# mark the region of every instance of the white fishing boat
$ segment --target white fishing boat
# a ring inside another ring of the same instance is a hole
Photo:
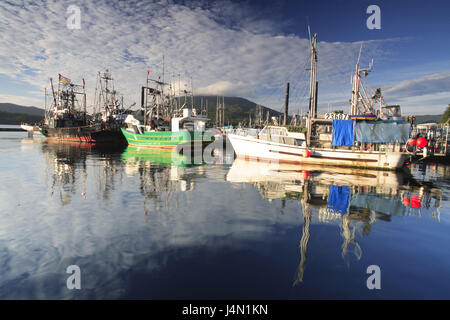
[[[35,125],[30,125],[26,123],[21,123],[21,128],[26,131],[31,135],[42,135],[41,132],[41,128],[39,126]]]
[[[246,129],[237,129],[227,135],[235,151],[237,157],[259,161],[282,162],[298,164],[313,164],[346,167],[352,167],[373,169],[394,170],[401,168],[407,156],[402,152],[404,145],[409,138],[410,124],[401,119],[399,106],[387,106],[383,99],[379,88],[371,92],[363,86],[364,77],[371,71],[372,65],[366,69],[361,69],[358,60],[355,74],[353,78],[352,99],[350,114],[336,113],[318,114],[317,109],[317,33],[311,41],[311,56],[310,97],[309,110],[306,128],[298,128],[300,132],[290,132],[287,126],[266,126],[262,130]],[[287,118],[287,106],[284,117]]]
[[[278,127],[268,126],[252,137],[247,130],[237,130],[232,134],[228,134],[228,137],[238,158],[250,160],[300,164],[310,164],[349,167],[394,170],[402,167],[406,158],[405,154],[399,150],[400,145],[385,146],[385,149],[378,151],[314,147],[309,147],[305,144],[305,140],[301,140],[294,136],[283,127]]]

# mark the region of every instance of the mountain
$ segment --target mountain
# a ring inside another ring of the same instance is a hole
[[[7,124],[19,124],[22,122],[39,122],[44,116],[44,110],[36,107],[27,107],[9,103],[0,103],[0,123]],[[224,97],[225,109],[225,124],[231,124],[236,125],[240,122],[248,123],[250,113],[252,117],[252,121],[254,121],[255,117],[256,106],[257,104],[244,98],[236,97]],[[203,106],[208,105],[208,117],[214,122],[216,118],[216,114],[217,96],[194,96],[194,106],[199,111],[203,100]],[[265,120],[268,110],[270,117],[283,115],[281,113],[266,107],[262,106],[263,113],[263,117]],[[187,106],[191,106],[191,97],[186,97]],[[184,97],[181,97],[181,105],[184,101]]]
[[[32,124],[36,123],[40,123],[43,119],[43,117],[41,116],[32,115],[20,113],[13,113],[1,112],[0,110],[0,124],[17,125],[21,124],[22,122]]]
[[[255,118],[256,106],[257,104],[244,98],[236,97],[224,97],[225,111],[225,125],[229,124],[236,125],[240,122],[244,122],[248,123],[250,114],[253,122]],[[213,121],[215,121],[216,117],[217,96],[194,96],[194,105],[198,112],[200,111],[203,100],[203,106],[208,106],[208,111],[207,116]],[[283,115],[284,114],[269,108],[262,106],[264,120],[266,116],[268,110],[270,117]],[[191,104],[191,97],[187,97],[187,103],[189,107]],[[181,104],[184,100],[184,97],[181,98]],[[218,98],[222,101],[222,97]]]
[[[44,117],[44,109],[39,108],[35,107],[30,107],[22,106],[10,103],[0,103],[0,112],[15,113],[16,113],[31,115]]]
[[[30,123],[36,123],[41,122],[44,116],[44,110],[39,108],[33,107],[27,107],[14,104],[10,103],[0,103],[0,124],[19,124],[23,122]]]
[[[429,123],[439,123],[440,120],[442,116],[442,114],[438,115],[419,115],[415,116],[416,120],[415,121],[416,124]]]
[[[440,119],[440,123],[446,123],[450,118],[450,104],[449,104],[446,110],[443,114],[441,118]]]

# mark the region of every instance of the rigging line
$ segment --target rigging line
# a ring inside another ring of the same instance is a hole
[[[301,75],[301,76],[293,81],[289,81],[293,76],[294,74],[298,72],[296,68],[292,68],[290,73],[287,78],[288,80],[283,83],[283,84],[287,82],[293,83],[292,89],[291,90],[296,93],[298,91],[294,91],[296,82],[297,83],[301,83],[304,77],[307,78],[306,65],[307,67],[308,62],[310,59],[310,53],[305,59],[302,70]],[[280,97],[280,102],[281,106],[278,112],[282,112],[284,108],[283,99],[283,94],[282,96],[283,90],[279,89],[277,89],[277,93]],[[280,87],[282,86],[281,84]]]
[[[271,89],[271,93],[267,96],[267,98],[271,98],[276,94],[280,96],[280,100],[282,100],[283,95],[282,94],[283,91],[279,88],[282,87],[285,82],[296,82],[299,80],[289,81],[289,80],[294,77],[292,76],[298,72],[297,68],[292,68],[290,72],[286,77],[285,75],[285,79],[288,79],[288,81],[285,81]],[[306,76],[306,68],[307,64],[310,59],[310,54],[309,54],[305,57],[304,61],[300,79],[302,79],[305,74]],[[302,65],[301,61],[299,64],[295,63],[295,65]]]

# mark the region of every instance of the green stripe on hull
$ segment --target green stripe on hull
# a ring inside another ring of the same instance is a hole
[[[195,142],[196,143],[206,143],[214,141],[214,139],[211,134],[207,133],[197,132],[184,131],[174,132],[169,131],[147,132],[143,134],[136,134],[128,131],[122,128],[122,131],[129,145],[135,146],[146,147],[174,148],[178,145],[182,144]]]

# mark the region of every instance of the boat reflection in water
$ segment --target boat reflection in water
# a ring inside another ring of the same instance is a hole
[[[149,202],[154,204],[153,211],[161,211],[161,201],[164,199],[164,209],[169,211],[171,204],[178,205],[179,201],[178,196],[178,192],[186,192],[194,189],[195,185],[195,180],[204,177],[205,171],[201,168],[202,160],[194,157],[183,155],[174,150],[157,149],[128,146],[122,155],[125,171],[129,177],[139,174],[140,188],[141,193],[144,197],[144,206],[145,214],[148,215],[149,211],[146,204]],[[186,172],[185,168],[191,168],[196,166],[197,170],[190,170]],[[152,201],[156,199],[160,201]]]
[[[115,189],[119,189],[126,178],[139,175],[140,191],[144,198],[144,208],[149,200],[160,200],[164,197],[167,210],[172,202],[171,192],[192,190],[195,185],[194,180],[203,176],[203,171],[200,167],[198,159],[194,159],[169,150],[131,147],[112,149],[105,149],[91,144],[66,142],[56,144],[43,141],[42,150],[45,155],[47,172],[47,178],[50,178],[51,194],[60,198],[62,205],[70,204],[74,194],[80,192],[84,200],[89,192],[88,186],[92,187],[93,182],[95,182],[95,191],[97,199],[108,200]],[[184,168],[198,166],[199,170],[186,174]],[[157,205],[154,209],[158,211],[162,208]],[[158,205],[161,201],[149,201]]]
[[[121,146],[115,148],[99,146],[92,144],[74,142],[48,143],[45,141],[40,141],[42,145],[42,150],[46,164],[46,178],[49,179],[46,184],[50,186],[51,195],[59,197],[62,205],[69,205],[72,201],[72,196],[80,191],[82,198],[86,199],[89,187],[94,189],[98,199],[109,200],[113,191],[119,183],[115,177],[123,177],[124,171],[120,161],[120,155],[125,147]],[[89,185],[92,181],[96,181],[95,185]]]
[[[6,249],[1,251],[0,298],[61,299],[126,299],[277,298],[371,298],[374,291],[368,291],[365,285],[366,265],[374,263],[389,271],[383,274],[383,297],[419,297],[423,293],[413,289],[431,285],[430,297],[443,297],[447,291],[449,263],[445,244],[449,242],[448,225],[448,169],[429,166],[425,168],[412,167],[414,176],[426,182],[418,182],[402,173],[249,162],[236,159],[231,167],[225,154],[203,164],[171,151],[131,148],[104,149],[86,144],[50,143],[35,139],[23,139],[20,144],[6,140],[5,149],[17,164],[15,171],[4,171],[1,193],[5,208],[0,216],[0,241]],[[78,265],[82,273],[82,290],[68,290],[66,267]],[[409,266],[415,266],[407,283],[402,276]],[[440,201],[443,196],[442,223],[433,223],[440,220]],[[421,215],[426,219],[400,218]],[[16,183],[18,176],[23,182],[20,186]]]
[[[390,222],[392,216],[401,216],[422,215],[422,209],[426,208],[433,218],[439,221],[442,196],[440,189],[435,189],[428,185],[422,185],[406,173],[369,170],[362,170],[347,168],[327,168],[322,166],[282,164],[275,162],[260,163],[248,160],[236,159],[226,177],[227,181],[234,183],[250,183],[257,187],[261,197],[270,200],[281,199],[283,207],[286,200],[299,200],[303,217],[302,235],[300,242],[300,261],[293,285],[303,282],[307,258],[307,251],[310,234],[310,225],[314,223],[331,224],[339,227],[342,239],[341,252],[342,258],[348,262],[347,257],[352,252],[356,260],[360,260],[364,250],[358,243],[356,239],[357,232],[363,235],[370,235],[373,224],[377,222]]]

